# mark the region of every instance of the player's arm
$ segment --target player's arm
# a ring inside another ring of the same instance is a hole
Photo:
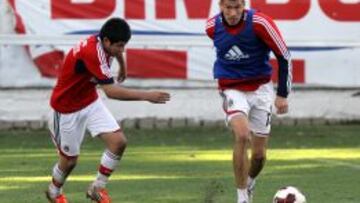
[[[92,52],[85,54],[83,58],[88,69],[101,87],[105,93],[109,98],[120,100],[141,100],[148,101],[154,103],[164,103],[170,99],[170,95],[166,92],[152,91],[140,91],[127,88],[116,85],[113,78],[109,65],[106,60],[103,56],[104,56],[101,49],[96,52]]]
[[[291,87],[292,78],[290,53],[281,35],[279,30],[273,20],[269,17],[259,12],[254,15],[253,23],[254,21],[254,30],[256,34],[273,52],[277,59],[279,68],[278,73],[278,83],[277,96],[275,101],[275,105],[278,113],[282,114],[288,112],[288,106],[287,97],[290,91]]]
[[[155,91],[144,91],[131,89],[119,86],[120,85],[112,84],[102,84],[101,87],[107,96],[108,97],[112,99],[122,100],[126,100],[130,101],[139,100],[148,101],[152,103],[165,103],[170,100],[170,94],[166,93],[167,92]]]
[[[217,16],[213,17],[207,20],[206,27],[205,26],[205,31],[208,37],[213,40],[214,36],[215,28],[215,21],[216,17]]]
[[[122,51],[117,57],[116,55],[116,59],[118,62],[119,66],[119,70],[118,74],[117,79],[118,82],[122,82],[126,79],[127,75],[127,71],[124,58]]]

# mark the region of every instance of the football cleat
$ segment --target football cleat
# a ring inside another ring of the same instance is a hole
[[[58,195],[55,199],[53,197],[52,199],[48,191],[46,191],[45,193],[46,195],[47,200],[48,198],[49,203],[68,203],[66,196],[63,194]]]
[[[98,188],[91,185],[88,190],[86,194],[86,197],[97,203],[111,203],[111,199],[107,192],[105,188]]]

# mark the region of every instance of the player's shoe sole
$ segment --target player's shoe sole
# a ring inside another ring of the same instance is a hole
[[[93,187],[95,186],[90,186],[87,192],[86,193],[86,197],[97,203],[111,203],[111,200],[106,190],[104,189],[100,189]]]
[[[68,203],[67,199],[66,199],[65,195],[62,194],[57,197],[56,199],[52,199],[50,196],[49,192],[47,191],[45,191],[46,198],[47,198],[50,203]]]

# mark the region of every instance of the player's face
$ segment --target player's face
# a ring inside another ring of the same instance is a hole
[[[121,41],[120,42],[112,43],[105,37],[103,43],[104,48],[107,53],[112,56],[117,56],[124,52],[126,43]]]
[[[242,14],[244,10],[245,4],[244,5],[244,0],[221,0],[220,3],[220,7],[221,11],[223,14],[226,21],[229,25],[235,25],[240,22]]]

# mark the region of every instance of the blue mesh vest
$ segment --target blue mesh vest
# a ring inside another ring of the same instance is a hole
[[[217,17],[215,21],[214,44],[216,51],[216,56],[217,58],[214,64],[214,78],[219,79],[236,79],[245,80],[265,76],[270,76],[272,72],[272,68],[269,61],[270,48],[256,36],[253,29],[253,18],[254,10],[247,10],[247,16],[244,22],[245,24],[240,33],[233,35],[227,32],[222,22],[222,17],[220,13]]]

